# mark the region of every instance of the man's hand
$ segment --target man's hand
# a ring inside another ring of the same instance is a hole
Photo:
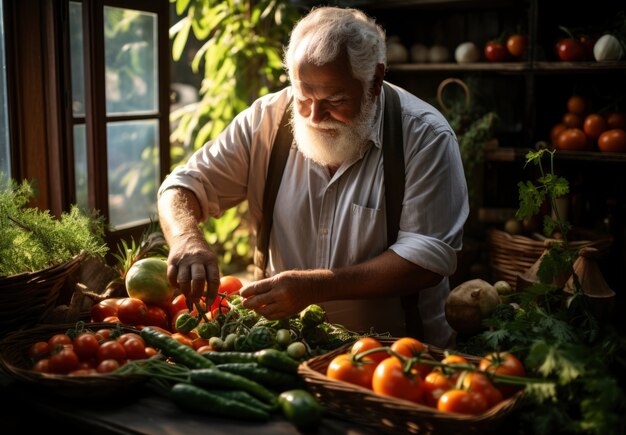
[[[277,320],[287,318],[298,313],[312,303],[316,303],[312,300],[312,279],[307,279],[304,271],[286,271],[269,278],[250,283],[242,288],[238,293],[244,298],[243,305],[245,308],[252,309],[269,320]]]
[[[206,241],[203,234],[198,225],[201,213],[199,203],[192,191],[182,188],[172,188],[164,191],[159,198],[158,207],[160,224],[169,247],[168,267],[167,274],[169,282],[172,286],[181,290],[190,303],[198,300],[203,295],[206,288],[206,301],[209,305],[216,297],[219,286],[219,271],[217,258]]]
[[[219,284],[219,272],[217,258],[200,232],[196,234],[179,236],[170,245],[167,274],[169,282],[173,287],[178,287],[188,300],[197,301],[207,290],[206,299],[207,304],[211,303],[217,295]]]

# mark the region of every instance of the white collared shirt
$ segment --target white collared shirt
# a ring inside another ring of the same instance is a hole
[[[380,254],[387,249],[382,142],[382,110],[385,95],[382,91],[377,110],[376,125],[369,144],[361,158],[343,164],[331,178],[327,169],[305,158],[294,144],[291,148],[276,201],[269,247],[268,275],[291,269],[337,268],[362,262]],[[463,227],[469,212],[466,184],[456,136],[443,116],[434,108],[403,89],[392,85],[399,94],[402,112],[406,182],[399,234],[391,249],[405,259],[448,278],[456,269],[456,255],[462,246]],[[161,186],[159,192],[174,186],[186,187],[194,192],[200,202],[203,219],[220,216],[226,210],[245,200],[249,202],[249,218],[254,232],[260,222],[265,181],[272,145],[283,113],[291,98],[291,87],[262,97],[241,113],[218,137],[194,153],[187,163],[174,169]],[[328,320],[358,332],[390,333],[394,336],[404,335],[404,316],[398,297],[370,300],[336,301],[320,304],[327,310]],[[444,346],[453,333],[445,321],[444,307],[449,287],[447,278],[438,285],[420,292],[420,313],[427,343]]]

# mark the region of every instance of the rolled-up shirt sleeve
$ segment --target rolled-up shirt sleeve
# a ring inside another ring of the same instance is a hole
[[[406,174],[404,198],[400,224],[400,229],[397,240],[390,248],[400,256],[420,266],[445,276],[450,276],[455,272],[457,265],[457,254],[462,248],[463,227],[469,214],[469,207],[467,197],[467,187],[457,140],[453,132],[447,123],[443,122],[440,114],[409,107],[408,111],[403,111],[403,133],[405,137],[405,158]]]

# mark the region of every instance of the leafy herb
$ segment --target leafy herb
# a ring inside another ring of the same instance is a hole
[[[540,282],[511,295],[519,306],[513,318],[497,314],[484,321],[489,330],[473,337],[458,348],[478,355],[495,350],[510,350],[520,357],[529,371],[554,383],[528,385],[526,389],[527,404],[518,412],[521,433],[584,433],[593,434],[624,433],[626,426],[623,417],[626,408],[623,391],[624,373],[626,366],[626,340],[618,335],[609,324],[600,322],[589,309],[589,301],[583,291],[573,270],[573,264],[578,255],[568,242],[569,224],[556,214],[554,218],[546,216],[544,220],[544,233],[549,236],[557,229],[564,236],[561,242],[552,244],[540,263],[539,274]],[[519,182],[520,206],[516,216],[521,219],[535,215],[546,200],[556,209],[556,199],[568,192],[568,182],[554,173],[554,150],[542,149],[527,153],[526,164],[536,164],[541,172],[537,182]],[[562,289],[555,284],[564,271],[572,274],[575,285],[573,298],[565,300]],[[550,160],[547,172],[541,160],[547,154]]]
[[[20,183],[0,177],[0,276],[7,276],[40,270],[69,260],[82,252],[92,256],[103,256],[108,249],[104,241],[104,220],[98,215],[87,216],[75,205],[67,212],[62,213],[58,219],[51,215],[49,211],[26,206],[34,194],[33,184],[25,180]]]

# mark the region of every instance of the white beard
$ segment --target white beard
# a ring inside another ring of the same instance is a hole
[[[329,120],[314,124],[307,118],[302,117],[296,109],[295,104],[292,111],[291,124],[296,144],[305,157],[312,160],[321,166],[330,167],[337,167],[344,163],[360,156],[374,127],[373,123],[376,113],[374,100],[366,100],[362,105],[359,115],[352,121],[346,124],[336,121]]]

